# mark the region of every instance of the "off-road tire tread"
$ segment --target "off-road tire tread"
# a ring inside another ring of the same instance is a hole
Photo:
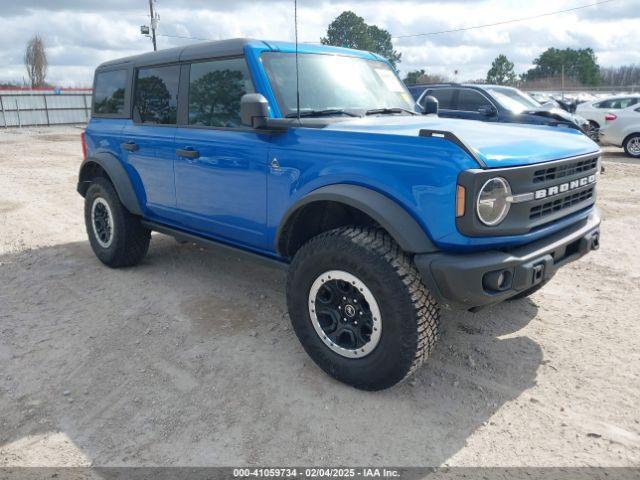
[[[319,244],[331,241],[336,237],[341,237],[376,254],[391,266],[409,293],[417,325],[416,332],[417,338],[408,338],[403,346],[402,351],[411,356],[411,364],[402,381],[406,380],[410,376],[423,364],[433,350],[438,339],[440,311],[437,303],[434,297],[424,285],[410,255],[403,251],[387,232],[380,228],[356,226],[348,226],[335,229],[316,236],[304,245],[297,253],[292,265],[294,269],[296,263],[303,261],[305,256],[315,250]],[[286,289],[296,288],[290,282],[292,275]]]

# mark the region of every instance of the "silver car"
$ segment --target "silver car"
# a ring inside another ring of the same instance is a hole
[[[601,129],[601,143],[621,147],[623,147],[627,155],[636,158],[640,158],[640,106],[637,104],[626,108],[607,112],[605,115],[605,121],[606,125]]]
[[[636,94],[630,95],[619,95],[582,103],[577,106],[576,113],[587,119],[595,128],[603,128],[606,124],[605,115],[609,112],[615,113],[620,110],[636,105],[640,105],[640,95]]]

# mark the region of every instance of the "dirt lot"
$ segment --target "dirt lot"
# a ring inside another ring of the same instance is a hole
[[[551,284],[530,298],[476,313],[444,313],[440,347],[412,381],[380,393],[360,392],[329,379],[307,357],[290,328],[284,304],[284,272],[241,260],[228,253],[177,242],[161,235],[154,236],[148,257],[137,269],[111,270],[101,265],[90,251],[82,221],[82,198],[74,191],[80,152],[78,128],[0,131],[0,466],[37,465],[282,465],[328,464],[332,465],[637,466],[640,462],[640,267],[640,163],[626,158],[617,150],[608,151],[598,195],[604,218],[601,250],[562,270]]]

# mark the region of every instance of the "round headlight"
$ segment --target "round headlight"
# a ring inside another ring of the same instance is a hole
[[[511,190],[509,184],[504,178],[497,177],[487,181],[482,187],[478,195],[477,204],[477,214],[479,218],[485,225],[492,226],[499,224],[506,216],[510,208],[510,203],[508,199],[511,195]]]

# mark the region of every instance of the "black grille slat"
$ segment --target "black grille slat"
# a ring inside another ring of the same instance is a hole
[[[578,192],[572,193],[537,206],[531,207],[529,218],[531,220],[545,217],[546,216],[568,208],[593,198],[595,186],[593,186]]]
[[[590,159],[582,160],[535,171],[533,177],[533,183],[540,183],[558,179],[595,169],[597,165],[598,157]]]

